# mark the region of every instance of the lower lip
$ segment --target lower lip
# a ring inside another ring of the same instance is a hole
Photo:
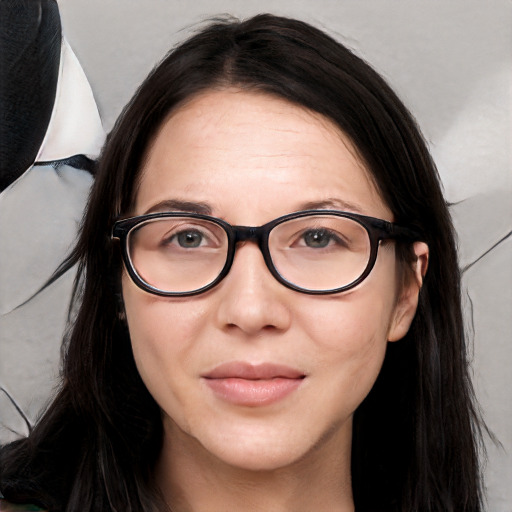
[[[257,380],[253,380],[238,378],[228,378],[210,379],[206,378],[205,382],[215,394],[224,400],[233,404],[254,407],[268,405],[280,401],[289,395],[299,387],[303,380],[302,378],[278,378]]]

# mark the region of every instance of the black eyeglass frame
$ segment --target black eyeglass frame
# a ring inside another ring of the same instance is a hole
[[[111,238],[120,241],[123,261],[128,273],[134,284],[146,292],[165,297],[174,297],[191,296],[203,293],[216,286],[228,273],[233,263],[237,244],[246,241],[253,241],[257,243],[262,254],[267,267],[276,280],[288,288],[303,293],[314,295],[323,295],[341,293],[357,286],[369,275],[375,265],[381,240],[399,240],[411,243],[421,240],[419,233],[415,230],[385,220],[354,213],[335,210],[304,210],[279,217],[259,227],[243,226],[234,226],[221,219],[201,214],[186,212],[161,212],[142,215],[119,220],[114,223],[112,230]],[[290,282],[280,275],[273,263],[268,244],[270,232],[281,223],[295,219],[309,216],[335,216],[347,218],[355,221],[365,228],[369,236],[370,242],[370,253],[366,268],[360,276],[350,283],[342,287],[326,290],[312,290],[300,287]],[[186,292],[167,292],[152,286],[141,278],[135,269],[130,257],[128,246],[128,237],[131,231],[142,224],[155,219],[169,218],[182,217],[209,221],[221,227],[226,232],[228,239],[228,246],[225,265],[215,280],[201,288]]]

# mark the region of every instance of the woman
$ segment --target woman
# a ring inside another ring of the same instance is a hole
[[[370,67],[328,36],[302,22],[262,15],[243,22],[218,21],[172,51],[150,75],[120,117],[105,146],[77,247],[61,271],[78,262],[77,311],[66,345],[62,389],[28,438],[2,448],[0,490],[11,503],[31,503],[49,510],[164,510],[200,512],[206,510],[481,511],[478,453],[480,427],[468,375],[460,300],[459,275],[453,230],[433,162],[409,113],[382,79]]]

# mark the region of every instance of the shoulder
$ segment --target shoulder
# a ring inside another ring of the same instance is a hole
[[[44,512],[42,509],[33,505],[25,505],[13,504],[6,501],[0,498],[0,512],[26,512],[35,511]]]

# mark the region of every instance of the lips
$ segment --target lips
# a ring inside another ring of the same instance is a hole
[[[253,365],[242,362],[223,363],[201,377],[206,384],[213,392],[216,397],[235,405],[254,407],[269,405],[283,399],[295,391],[303,382],[305,375],[298,370],[287,366],[268,363]]]
[[[219,365],[210,372],[204,375],[203,377],[212,379],[237,378],[251,380],[266,380],[281,377],[291,379],[303,378],[304,374],[300,371],[287,366],[267,363],[256,365],[240,362],[232,362]]]

